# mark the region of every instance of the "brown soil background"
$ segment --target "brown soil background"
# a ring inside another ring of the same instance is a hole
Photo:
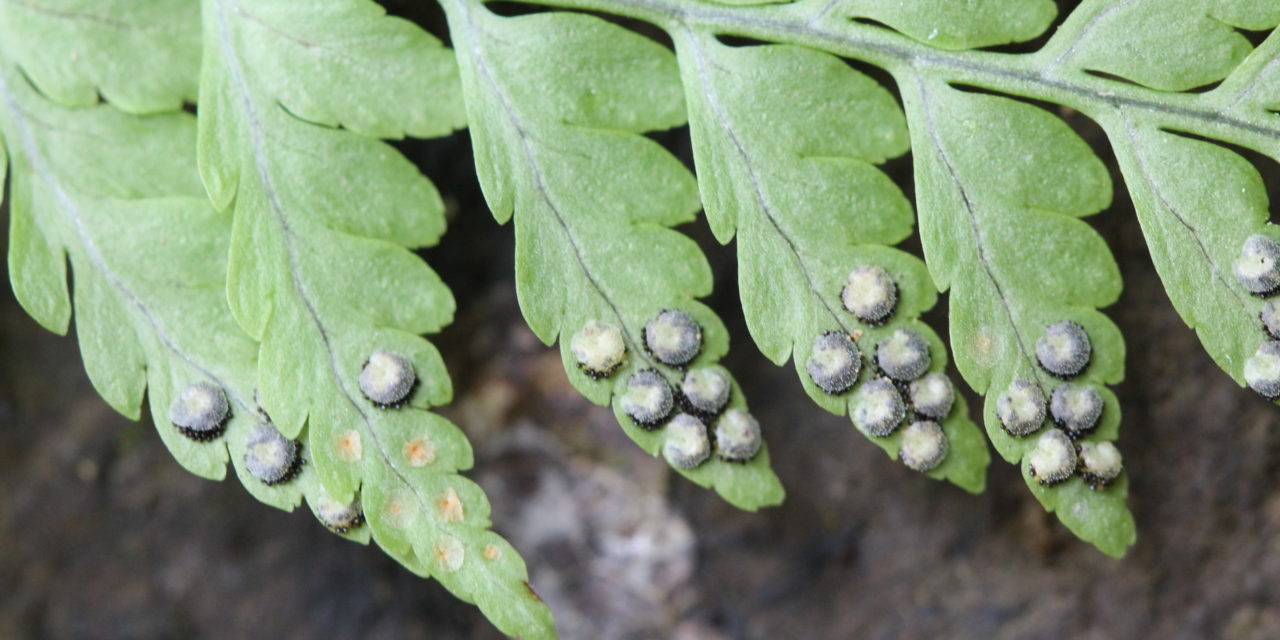
[[[776,469],[789,493],[785,505],[754,514],[740,512],[675,475],[631,445],[606,409],[591,406],[568,386],[556,351],[542,346],[525,327],[514,298],[511,229],[496,226],[478,194],[465,133],[444,140],[401,144],[449,198],[454,219],[443,246],[425,253],[459,298],[458,319],[436,341],[455,379],[457,401],[444,412],[470,435],[477,451],[475,477],[491,493],[496,527],[526,555],[533,583],[555,611],[564,638],[1278,638],[1280,626],[1280,410],[1237,386],[1215,366],[1169,305],[1150,261],[1128,198],[1119,188],[1112,209],[1091,220],[1111,245],[1127,281],[1120,303],[1107,310],[1128,339],[1128,379],[1116,388],[1125,415],[1119,443],[1125,453],[1139,538],[1127,559],[1112,561],[1074,538],[1036,503],[1013,467],[993,460],[987,493],[976,497],[912,473],[863,440],[845,418],[823,413],[806,398],[791,367],[775,368],[754,350],[737,309],[733,247],[716,246],[701,220],[683,229],[701,242],[718,275],[711,304],[729,324],[734,349],[727,359],[766,429]],[[306,513],[285,514],[255,502],[235,481],[209,483],[181,471],[155,435],[149,419],[133,424],[106,407],[87,382],[75,342],[41,330],[0,286],[0,638],[499,638],[479,613],[432,582],[417,579],[380,552],[332,537]],[[909,161],[896,161],[889,169],[910,190]],[[1072,117],[1088,140],[1098,141],[1096,126]],[[683,135],[663,136],[688,157]],[[945,314],[935,312],[932,324],[945,336]],[[1280,174],[1263,166],[1274,195]]]

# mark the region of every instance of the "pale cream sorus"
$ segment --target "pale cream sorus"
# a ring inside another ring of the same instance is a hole
[[[706,428],[703,422],[690,414],[679,413],[665,426],[666,438],[663,449],[664,457],[671,465],[681,469],[690,470],[702,464],[710,456],[710,443]]]
[[[926,373],[931,363],[927,342],[916,332],[905,329],[897,329],[888,338],[877,345],[876,355],[877,363],[887,376],[903,382],[914,380]]]
[[[1234,274],[1241,285],[1254,294],[1270,294],[1280,287],[1280,245],[1274,240],[1259,233],[1248,237],[1243,244],[1240,255],[1233,265]]]
[[[888,317],[893,311],[897,301],[897,285],[885,269],[877,265],[868,265],[856,268],[849,274],[846,284],[840,293],[844,308],[863,322],[878,323]]]
[[[1079,454],[1080,471],[1084,474],[1090,475],[1100,480],[1107,481],[1117,478],[1123,469],[1123,461],[1120,451],[1113,443],[1104,441],[1096,443],[1088,442],[1081,443]]]
[[[625,360],[626,348],[624,337],[620,329],[613,325],[593,319],[585,323],[583,327],[571,337],[570,350],[581,368],[592,374],[603,376],[612,373]]]
[[[705,367],[692,370],[686,373],[682,385],[682,391],[688,401],[694,408],[707,413],[718,413],[728,401],[730,392],[730,382],[728,376],[718,368]]]
[[[1046,414],[1044,395],[1037,383],[1027,379],[1016,379],[997,399],[997,414],[1004,429],[1012,435],[1019,437],[1029,435],[1039,429],[1044,421]]]
[[[949,414],[954,402],[954,388],[949,378],[943,372],[934,372],[910,383],[909,388],[911,403],[916,413],[937,420],[941,420]]]
[[[923,473],[932,470],[942,463],[948,453],[948,441],[945,433],[939,424],[931,420],[914,422],[904,430],[899,457],[905,465],[912,469]]]
[[[358,382],[362,393],[373,402],[384,407],[394,405],[403,401],[411,391],[417,379],[411,362],[404,356],[379,348],[370,354],[359,375]]]
[[[1264,397],[1271,399],[1280,397],[1280,341],[1265,341],[1257,349],[1254,355],[1247,359],[1244,365],[1244,377],[1248,386]]]
[[[893,383],[885,378],[876,378],[863,384],[856,394],[852,419],[857,428],[868,435],[878,437],[890,436],[897,428],[905,416],[906,408],[899,392]]]
[[[715,423],[716,444],[720,457],[726,460],[742,462],[752,459],[758,452],[762,445],[761,429],[757,420],[748,412],[742,409],[735,408],[727,410]]]
[[[838,332],[827,332],[818,336],[813,346],[811,354],[806,363],[806,369],[814,383],[825,392],[833,395],[843,393],[852,387],[857,380],[861,367],[861,357],[860,350],[848,335]]]
[[[665,364],[673,366],[683,366],[692,360],[701,349],[702,335],[701,328],[688,313],[678,310],[664,310],[644,326],[644,337],[646,345],[655,358]]]
[[[1039,437],[1034,448],[1026,455],[1031,473],[1041,485],[1052,485],[1064,481],[1073,474],[1077,466],[1077,455],[1075,446],[1066,433],[1058,429],[1050,429]]]

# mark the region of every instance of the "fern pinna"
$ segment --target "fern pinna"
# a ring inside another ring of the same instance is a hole
[[[698,299],[711,292],[712,272],[696,244],[673,228],[703,212],[720,243],[736,242],[742,315],[760,353],[780,366],[791,359],[806,394],[907,467],[980,493],[990,456],[957,382],[947,374],[947,346],[919,317],[949,292],[949,340],[959,375],[981,399],[986,438],[1005,461],[1019,466],[1029,491],[1076,535],[1117,557],[1135,542],[1114,386],[1124,378],[1124,338],[1104,312],[1123,287],[1115,259],[1084,218],[1109,208],[1114,186],[1102,160],[1045,102],[1073,109],[1098,122],[1110,143],[1169,298],[1224,372],[1270,400],[1280,394],[1280,244],[1259,173],[1238,148],[1280,159],[1280,6],[1269,0],[1085,0],[1060,22],[1052,0],[795,0],[552,0],[505,17],[477,0],[441,0],[452,47],[367,0],[289,2],[40,0],[0,5],[0,127],[9,171],[9,276],[20,304],[47,329],[66,332],[73,304],[86,371],[103,398],[127,417],[139,418],[145,388],[160,438],[192,473],[221,479],[228,460],[248,490],[265,503],[289,510],[305,499],[325,526],[358,542],[373,540],[417,574],[434,577],[512,636],[551,637],[555,628],[516,551],[489,529],[487,499],[461,472],[472,464],[471,447],[459,429],[430,411],[453,395],[444,363],[425,335],[453,318],[453,295],[412,249],[437,243],[445,227],[438,190],[380,138],[435,137],[468,126],[480,183],[495,219],[515,227],[517,296],[530,327],[546,344],[559,343],[569,381],[590,401],[612,407],[622,429],[645,450],[743,510],[778,504],[784,497],[764,437],[777,426],[757,422],[731,373],[717,363],[730,346],[723,322]],[[697,176],[646,134],[688,124]],[[910,152],[916,207],[877,166]],[[923,259],[895,248],[919,225]],[[668,48],[626,26],[638,20],[670,40]],[[892,87],[847,64],[842,57],[884,70]],[[1014,54],[992,48],[1040,40]]]

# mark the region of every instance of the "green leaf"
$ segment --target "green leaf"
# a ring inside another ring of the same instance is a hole
[[[701,327],[702,350],[688,366],[695,369],[714,364],[727,350],[728,337],[720,319],[695,299],[711,292],[712,279],[706,260],[692,241],[666,227],[693,219],[699,205],[695,183],[688,171],[660,146],[636,133],[675,126],[683,121],[684,109],[675,58],[659,45],[595,17],[558,13],[502,19],[472,0],[456,0],[445,5],[462,72],[478,174],[489,205],[500,223],[515,217],[518,297],[529,326],[548,345],[559,339],[570,382],[596,404],[612,402],[622,428],[645,450],[658,456],[667,441],[669,429],[644,430],[636,426],[621,408],[621,396],[632,373],[652,368],[678,389],[683,373],[648,354],[642,339],[643,326],[663,309],[679,309],[692,315]],[[682,474],[701,485],[712,487],[735,506],[749,510],[780,503],[784,493],[763,451],[746,465],[713,458]],[[593,319],[620,329],[626,349],[626,362],[609,376],[594,380],[581,371],[570,347],[571,337]],[[731,393],[730,408],[746,408],[736,384]]]
[[[881,0],[844,0],[838,4],[838,11],[845,15],[875,19],[917,40],[942,49],[960,49],[984,47],[1031,40],[1045,31],[1057,15],[1057,5],[1051,0],[917,0],[909,2],[888,2]]]
[[[409,249],[434,243],[444,229],[443,206],[434,186],[388,145],[363,135],[441,134],[460,124],[454,59],[435,40],[369,2],[256,3],[250,8],[227,0],[204,1],[206,39],[199,122],[200,172],[213,203],[234,214],[226,291],[237,322],[261,344],[258,356],[259,400],[285,436],[305,435],[310,459],[325,496],[345,505],[359,495],[375,541],[417,573],[434,577],[461,599],[475,603],[503,633],[533,638],[555,635],[549,610],[528,588],[524,561],[489,529],[488,502],[480,488],[457,474],[473,465],[471,446],[455,425],[425,410],[450,400],[452,384],[436,349],[418,334],[435,331],[453,319],[454,300],[442,281]],[[403,408],[382,408],[366,396],[357,380],[371,354],[380,348],[408,359],[417,377]]]
[[[1123,377],[1123,341],[1114,323],[1094,309],[1114,303],[1122,287],[1117,267],[1102,239],[1078,217],[1093,214],[1110,203],[1110,180],[1102,163],[1067,125],[1044,110],[1006,98],[962,92],[919,76],[902,79],[908,115],[912,122],[922,241],[930,268],[939,287],[951,290],[951,340],[962,376],[986,399],[985,419],[988,435],[1002,457],[1011,462],[1024,461],[1037,437],[1014,437],[1005,431],[995,410],[999,395],[1016,379],[1032,381],[1046,398],[1060,382],[1037,362],[1036,342],[1047,326],[1067,319],[1081,324],[1092,342],[1092,358],[1076,382],[1092,385],[1117,384]],[[1125,492],[1120,484],[1098,491],[1074,491],[1069,483],[1033,493],[1075,533],[1110,555],[1120,555],[1134,540],[1134,523],[1124,506]],[[1102,388],[1104,425],[1086,439],[1113,440],[1120,407],[1113,394]]]
[[[1265,300],[1250,294],[1234,277],[1232,267],[1249,235],[1259,234],[1280,237],[1269,218],[1266,190],[1256,168],[1232,149],[1181,134],[1190,134],[1231,141],[1280,158],[1279,130],[1273,130],[1276,88],[1280,86],[1280,67],[1276,63],[1280,40],[1274,33],[1254,51],[1246,42],[1243,53],[1217,66],[1209,79],[1216,80],[1231,72],[1219,88],[1195,97],[1195,103],[1184,109],[1196,117],[1191,122],[1174,120],[1158,105],[1122,104],[1099,113],[1099,120],[1110,138],[1137,212],[1154,263],[1172,303],[1219,366],[1243,386],[1245,363],[1263,342],[1270,340],[1258,318]],[[1241,37],[1221,22],[1254,29],[1273,28],[1280,20],[1280,9],[1252,2],[1205,3],[1188,14],[1218,30],[1227,29],[1232,39]],[[1204,46],[1208,38],[1189,38],[1181,32],[1167,42],[1150,43],[1147,55],[1174,56],[1188,47]],[[1180,69],[1158,59],[1152,68],[1168,74]],[[1088,62],[1066,54],[1063,65],[1080,68]],[[1191,51],[1182,51],[1199,65],[1211,57]],[[1169,13],[1169,6],[1152,4],[1148,11]],[[1198,82],[1186,81],[1184,87],[1195,86]],[[1209,110],[1202,117],[1195,109]]]
[[[1258,317],[1264,301],[1252,295],[1234,279],[1231,266],[1248,236],[1261,233],[1280,238],[1270,223],[1265,189],[1256,169],[1240,156],[1224,147],[1167,133],[1121,118],[1109,123],[1118,157],[1131,191],[1152,258],[1172,303],[1190,327],[1196,329],[1201,341],[1216,363],[1242,385],[1244,363],[1267,337]]]
[[[739,287],[748,328],[764,355],[780,365],[794,356],[801,381],[814,401],[833,413],[853,412],[856,397],[852,390],[834,396],[817,387],[804,366],[816,338],[829,330],[855,336],[866,363],[860,379],[871,378],[876,343],[904,326],[926,337],[934,347],[933,372],[944,369],[946,350],[930,328],[913,320],[936,303],[936,290],[922,262],[908,254],[881,246],[895,244],[910,234],[913,218],[909,203],[896,186],[873,165],[907,151],[908,136],[902,112],[885,88],[828,54],[792,46],[725,47],[711,35],[682,30],[674,33],[690,107],[691,133],[700,176],[699,184],[711,226],[722,243],[738,233]],[[851,270],[866,265],[885,267],[897,283],[899,301],[888,323],[860,322],[841,302],[842,287]],[[982,491],[989,456],[980,434],[963,411],[953,411],[943,427],[972,446],[954,447],[940,476],[952,468],[967,470],[951,479],[972,492]],[[897,458],[901,433],[876,442]]]
[[[0,3],[0,55],[22,70],[46,97],[68,106],[88,106],[98,101],[99,95],[125,111],[144,113],[172,110],[195,100],[200,54],[200,31],[198,7],[190,0],[27,0]]]
[[[1269,0],[1220,0],[1209,5],[1208,9],[1210,17],[1232,25],[1241,29],[1257,31],[1270,29],[1280,24],[1280,6]]]
[[[1245,3],[1219,0],[1135,0],[1119,3],[1109,0],[1095,0],[1081,5],[1064,25],[1052,44],[1046,47],[1044,55],[1054,57],[1054,65],[1062,64],[1112,74],[1155,89],[1174,91],[1184,91],[1221,80],[1245,58],[1253,47],[1248,40],[1227,23],[1232,15],[1241,15],[1239,26],[1275,26],[1274,18],[1259,15]]]
[[[158,433],[180,464],[195,474],[216,480],[224,477],[229,448],[237,474],[255,498],[290,511],[311,484],[311,475],[305,468],[293,482],[268,487],[244,469],[243,439],[262,419],[254,399],[256,344],[237,327],[226,304],[224,279],[230,220],[215,213],[202,196],[194,165],[195,122],[188,114],[131,117],[106,106],[67,110],[49,102],[7,65],[0,74],[0,127],[12,165],[10,208],[12,219],[10,276],[21,300],[39,294],[54,308],[71,313],[62,266],[69,261],[75,278],[76,327],[86,368],[95,387],[112,406],[129,418],[138,419],[145,388]],[[231,404],[225,435],[208,442],[196,442],[180,434],[169,418],[171,405],[185,387],[203,382],[221,388]],[[12,260],[21,246],[41,250],[42,260]],[[23,294],[40,285],[46,290]]]

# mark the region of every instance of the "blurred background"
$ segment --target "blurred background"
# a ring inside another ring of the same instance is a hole
[[[1126,559],[1113,561],[1076,539],[1039,507],[1014,467],[994,459],[985,495],[973,496],[910,471],[866,441],[845,418],[824,413],[804,396],[791,366],[775,368],[754,350],[738,309],[734,248],[716,245],[702,219],[680,229],[700,241],[718,277],[710,302],[732,331],[733,349],[727,359],[764,427],[775,468],[789,493],[785,505],[754,514],[741,512],[676,475],[629,442],[607,409],[591,405],[568,385],[557,350],[543,347],[524,325],[514,295],[511,229],[496,226],[479,193],[465,131],[442,140],[396,143],[436,183],[449,202],[451,226],[442,246],[423,252],[453,290],[460,310],[453,325],[435,338],[455,379],[456,401],[442,411],[468,434],[477,450],[473,477],[490,493],[495,525],[526,557],[533,585],[554,610],[563,638],[1278,638],[1280,627],[1280,409],[1238,387],[1216,367],[1171,308],[1152,267],[1127,195],[1118,188],[1113,208],[1091,220],[1111,246],[1126,278],[1125,293],[1108,312],[1128,337],[1128,379],[1116,388],[1124,414],[1119,444],[1125,455],[1140,538]],[[0,287],[0,638],[499,638],[477,610],[406,571],[375,548],[360,547],[329,534],[304,510],[289,515],[257,503],[234,481],[208,482],[182,471],[156,436],[149,417],[135,424],[114,413],[92,390],[73,337],[54,337],[25,316],[7,286]],[[1070,122],[1114,169],[1114,159],[1095,125],[1070,111],[1049,105]],[[687,129],[655,135],[688,162]],[[910,158],[891,161],[888,171],[911,196]],[[1276,200],[1280,165],[1252,155]],[[927,319],[946,336],[945,301]]]

